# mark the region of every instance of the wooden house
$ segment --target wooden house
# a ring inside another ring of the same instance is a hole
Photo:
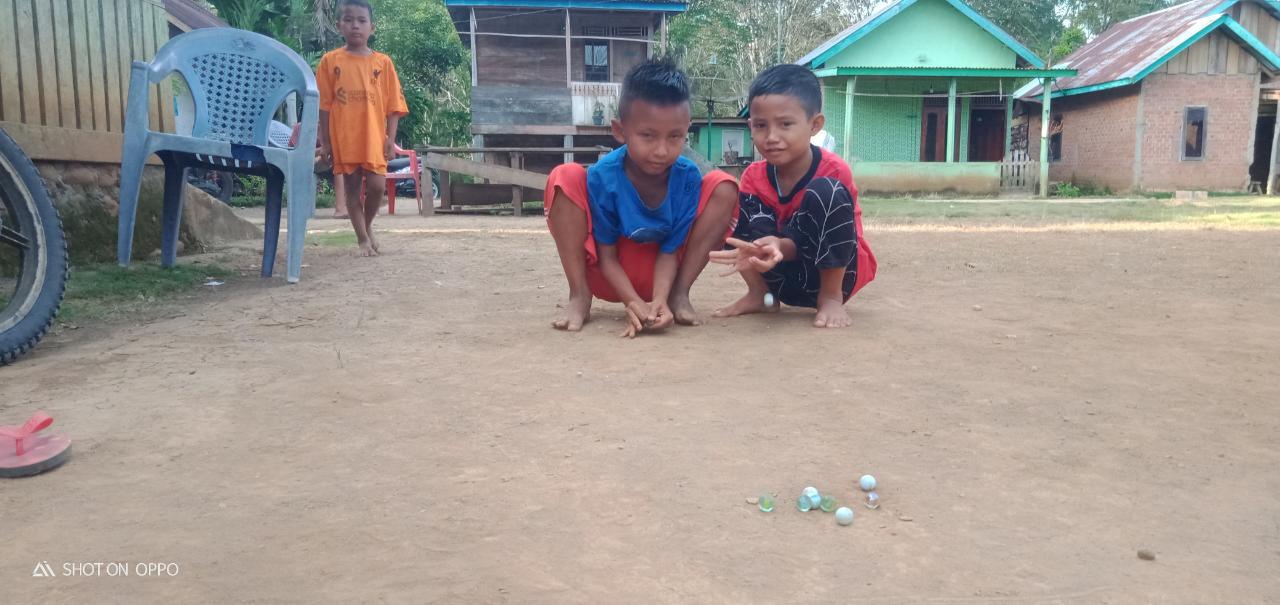
[[[860,189],[879,192],[944,191],[991,194],[1010,184],[1002,165],[1010,156],[1014,90],[1030,79],[1047,80],[1076,74],[1072,69],[1045,69],[1042,61],[1010,35],[960,0],[898,0],[880,5],[871,15],[830,39],[797,62],[812,69],[823,82],[827,129],[837,141],[837,150],[851,166]],[[1027,179],[1018,179],[1015,185],[1027,185]]]
[[[8,34],[0,37],[0,126],[35,160],[116,164],[120,162],[130,67],[133,60],[149,60],[169,37],[169,16],[161,0],[0,0],[0,22],[11,28]],[[152,129],[171,130],[173,126],[172,104],[157,85],[152,92]]]
[[[656,0],[444,0],[463,44],[471,51],[471,98],[473,147],[586,147],[594,145],[615,145],[609,130],[610,119],[615,115],[622,80],[630,68],[665,48],[667,18],[686,10],[687,2]],[[546,173],[554,164],[572,160],[572,156],[528,156],[525,168]]]
[[[1118,191],[1141,190],[1276,190],[1276,116],[1280,93],[1280,3],[1267,0],[1196,0],[1118,23],[1064,59],[1058,66],[1078,69],[1080,76],[1061,79],[1051,88],[1048,150],[1051,179]],[[1043,98],[1044,88],[1033,85],[1021,93],[1031,103]],[[1033,128],[1039,128],[1040,119],[1032,118]]]

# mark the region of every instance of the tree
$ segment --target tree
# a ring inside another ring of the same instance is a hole
[[[1091,37],[1099,34],[1115,24],[1128,19],[1165,8],[1183,0],[1061,0],[1060,9],[1067,22],[1080,28]]]
[[[745,97],[747,86],[757,73],[774,64],[794,61],[845,27],[852,7],[864,7],[869,2],[838,0],[692,0],[687,12],[674,18],[670,24],[669,39],[684,68],[694,80],[695,95],[700,98],[712,98],[718,101],[717,115],[733,115],[740,108],[734,105]]]
[[[1056,12],[1057,0],[970,0],[971,7],[988,18],[1040,57],[1047,56],[1064,27]]]
[[[336,27],[336,18],[333,12],[335,0],[209,0],[215,11],[233,27],[268,35],[287,45],[314,66],[324,51],[340,42]]]
[[[1083,29],[1077,26],[1071,26],[1064,30],[1055,44],[1050,54],[1050,63],[1057,63],[1072,53],[1086,42],[1086,35]]]
[[[470,142],[469,130],[470,126],[469,98],[470,90],[469,55],[461,43],[443,3],[420,0],[372,0],[377,14],[374,47],[390,56],[396,66],[411,113],[400,121],[400,140],[406,144],[415,145],[430,142],[437,145],[454,146]]]
[[[466,71],[469,60],[443,3],[420,0],[373,0],[376,30],[370,44],[376,49],[389,55],[395,63],[411,113],[400,121],[399,137],[403,145],[414,145],[428,141],[443,145],[456,145],[469,141],[469,75]],[[314,67],[323,53],[343,43],[337,31],[336,0],[210,0],[218,14],[234,27],[269,35],[294,49]]]

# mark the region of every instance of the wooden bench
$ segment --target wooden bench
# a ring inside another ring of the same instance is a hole
[[[416,150],[424,159],[426,182],[430,182],[430,170],[440,171],[440,185],[441,210],[451,210],[454,205],[480,205],[488,203],[490,193],[499,188],[510,190],[512,208],[514,216],[523,216],[524,188],[540,190],[545,186],[547,175],[535,172],[524,170],[526,156],[535,154],[560,155],[593,153],[601,157],[613,150],[605,146],[582,147],[438,147],[424,146]],[[486,153],[503,153],[509,155],[511,166],[506,166],[456,157],[450,154],[482,154]],[[495,184],[468,185],[457,192],[450,182],[450,175],[455,173],[466,175]],[[434,204],[424,204],[423,215],[433,214]]]

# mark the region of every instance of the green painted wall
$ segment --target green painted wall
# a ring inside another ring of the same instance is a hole
[[[742,131],[743,149],[739,150],[740,156],[755,156],[755,151],[752,144],[749,130],[744,126],[730,126],[719,124],[714,124],[708,129],[705,123],[700,126],[695,122],[694,126],[696,130],[692,132],[690,144],[693,149],[707,157],[710,162],[716,165],[723,164],[723,134],[726,129]],[[708,155],[708,141],[710,145],[710,155]]]
[[[998,195],[1000,188],[1000,165],[995,163],[941,163],[859,162],[851,165],[854,178],[860,192],[870,193],[945,192],[954,192],[977,195]]]
[[[845,83],[843,79],[830,79],[823,81],[823,112],[826,119],[825,129],[836,139],[836,153],[847,159],[844,148],[845,88]]]
[[[855,162],[914,162],[919,161],[922,99],[897,97],[855,97],[853,139],[851,160]]]
[[[942,0],[921,0],[857,41],[826,63],[826,67],[937,67],[1012,68],[1016,66],[1016,54],[996,38]]]
[[[827,130],[838,140],[838,151],[848,162],[917,162],[920,156],[923,99],[919,95],[932,93],[945,96],[949,83],[946,79],[865,78],[858,79],[853,114],[853,142],[851,151],[844,149],[843,130],[845,87],[843,79],[824,79],[824,112],[827,117]],[[956,143],[960,153],[960,162],[968,161],[969,124],[971,100],[960,97],[957,101],[960,130]],[[999,90],[999,83],[987,80],[959,80],[958,93]],[[914,95],[910,96],[879,96],[875,95]]]

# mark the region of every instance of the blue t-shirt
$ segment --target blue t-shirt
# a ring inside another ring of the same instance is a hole
[[[674,253],[684,244],[696,215],[700,198],[701,176],[695,163],[681,156],[670,170],[667,195],[660,206],[650,209],[642,201],[636,189],[624,172],[624,162],[627,149],[625,145],[605,156],[588,170],[587,183],[593,226],[593,235],[600,244],[615,246],[619,237],[625,237],[638,243],[659,243],[661,253]]]

